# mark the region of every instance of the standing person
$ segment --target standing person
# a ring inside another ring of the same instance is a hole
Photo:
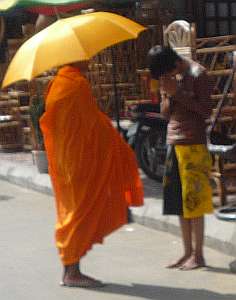
[[[177,54],[172,48],[156,46],[150,50],[148,55],[151,77],[160,81],[161,103],[161,112],[168,119],[167,140],[168,147],[166,163],[166,169],[163,181],[164,214],[170,214],[179,215],[180,222],[184,247],[184,255],[179,259],[167,267],[172,268],[179,268],[183,270],[189,270],[204,266],[205,262],[203,253],[204,231],[204,214],[213,212],[212,198],[212,193],[209,180],[209,176],[211,168],[211,158],[206,146],[206,120],[211,114],[212,106],[210,97],[213,87],[208,77],[204,68],[194,61],[185,59]]]
[[[54,189],[56,201],[57,214],[56,235],[56,243],[64,268],[62,284],[66,286],[77,287],[100,287],[103,283],[81,273],[80,268],[80,260],[95,243],[102,243],[104,237],[120,227],[127,222],[127,208],[131,205],[138,206],[143,204],[143,192],[142,185],[139,175],[135,157],[132,151],[114,128],[106,115],[100,112],[92,95],[90,86],[85,76],[88,66],[88,62],[81,62],[62,67],[54,79],[50,84],[47,92],[45,112],[40,120],[41,130],[42,128],[49,164],[49,171]]]

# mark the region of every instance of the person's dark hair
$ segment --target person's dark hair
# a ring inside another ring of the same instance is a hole
[[[169,47],[162,47],[158,45],[153,47],[149,50],[147,58],[148,60],[148,66],[151,73],[152,78],[157,79],[157,80],[163,75],[169,72],[174,70],[176,67],[176,61],[179,61],[183,59],[176,53],[176,51]]]

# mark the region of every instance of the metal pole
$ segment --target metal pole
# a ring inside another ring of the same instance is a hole
[[[120,104],[117,87],[116,76],[116,71],[117,73],[116,66],[114,50],[115,49],[111,48],[112,62],[112,70],[113,82],[114,96],[115,112],[115,116],[117,124],[117,128],[119,132],[121,132],[120,119]]]
[[[60,15],[56,6],[53,6],[53,9],[57,18],[57,20],[61,19]]]

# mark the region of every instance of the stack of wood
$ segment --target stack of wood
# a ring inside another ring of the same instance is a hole
[[[9,129],[12,134],[12,140],[20,141],[21,147],[17,147],[19,143],[12,143],[17,145],[11,147],[15,150],[19,148],[19,149],[25,151],[29,151],[33,150],[35,144],[34,139],[33,131],[30,114],[30,99],[34,96],[40,96],[44,94],[47,85],[52,76],[46,76],[39,77],[31,81],[30,83],[25,81],[19,82],[10,87],[1,97],[4,99],[8,99],[9,100],[1,103],[5,110],[2,111],[2,115],[8,115],[11,120],[14,121],[13,125],[17,125],[17,130],[15,130],[13,136],[13,130]],[[0,136],[4,139],[6,139],[3,135],[1,132]],[[9,107],[6,111],[7,104]]]
[[[4,98],[8,98],[12,101],[16,101],[17,105],[16,107],[12,107],[8,112],[11,117],[17,124],[17,129],[14,134],[12,132],[12,139],[17,140],[16,147],[13,146],[13,148],[19,148],[23,150],[31,150],[31,139],[29,127],[29,90],[27,82],[20,82],[10,87],[2,94]],[[1,65],[1,77],[0,79],[1,81],[9,63],[19,48],[25,41],[29,36],[25,35],[20,38],[8,38],[6,42],[7,43],[6,54],[6,63]],[[0,27],[3,33],[5,32],[4,22],[2,22]],[[18,114],[17,121],[16,119],[14,113]],[[18,128],[20,123],[20,129]],[[20,148],[18,146],[20,142]],[[17,133],[18,136],[16,136],[16,131]],[[1,135],[2,139],[4,137]]]
[[[17,101],[18,105],[18,111],[19,121],[21,125],[21,129],[20,136],[22,145],[21,149],[25,151],[29,151],[33,149],[34,142],[33,141],[32,128],[30,114],[30,97],[36,94],[40,94],[43,95],[45,86],[50,78],[45,75],[33,81],[29,85],[29,83],[25,81],[19,82],[15,84],[8,88],[6,92],[11,99],[13,98]],[[7,44],[8,44],[7,55],[7,59],[9,63],[19,48],[32,34],[33,30],[25,30],[28,28],[24,28],[25,33],[23,37],[18,39],[8,39]]]
[[[18,99],[7,93],[1,93],[0,96],[0,151],[18,151],[22,150],[23,146],[22,137],[22,127],[20,113],[20,107]]]
[[[29,104],[30,94],[28,88],[28,83],[26,82],[19,82],[12,88],[8,91],[8,95],[17,99],[19,107],[18,109],[19,111],[19,116],[21,121],[22,137],[22,149],[26,151],[31,150],[32,148],[31,136],[30,131],[30,123],[29,108]]]

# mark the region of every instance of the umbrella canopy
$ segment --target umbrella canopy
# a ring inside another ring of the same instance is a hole
[[[74,10],[79,10],[87,7],[97,1],[95,0],[1,0],[0,3],[0,11],[1,13],[14,9],[18,9],[23,8],[28,10],[31,12],[39,14],[50,15],[54,15],[58,13],[65,13]]]
[[[55,6],[51,6],[47,5],[43,6],[34,6],[27,9],[29,11],[33,13],[40,14],[48,16],[51,16],[60,13],[66,13],[75,10],[80,10],[86,8],[94,2],[92,0],[90,1],[88,0],[83,2],[65,5]]]
[[[0,11],[3,11],[8,10],[14,7],[22,7],[27,8],[31,7],[52,6],[68,5],[73,4],[79,4],[90,2],[92,2],[88,0],[1,0],[0,3]],[[127,3],[133,3],[137,1],[135,0],[97,0],[93,2],[111,5],[121,5]]]
[[[0,12],[3,13],[6,11],[11,10],[17,8],[23,8],[28,10],[31,12],[39,14],[48,15],[48,16],[53,15],[60,13],[65,13],[74,10],[80,10],[90,6],[97,5],[104,5],[109,7],[113,7],[122,6],[122,5],[137,2],[136,0],[0,0]]]
[[[108,47],[126,40],[134,39],[146,28],[129,19],[116,14],[104,12],[97,12],[59,20],[34,36],[25,42],[16,53],[6,73],[3,83],[3,88],[19,80],[29,80],[54,67],[79,61],[89,60],[100,51]]]
[[[24,7],[24,8],[37,6],[48,5],[55,6],[62,5],[66,5],[70,4],[86,2],[88,0],[1,0],[0,3],[0,10],[6,10],[10,9],[14,7]]]

